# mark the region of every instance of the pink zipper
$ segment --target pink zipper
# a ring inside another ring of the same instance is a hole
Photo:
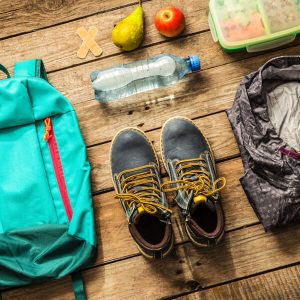
[[[71,221],[73,213],[70,201],[68,194],[64,176],[64,174],[58,147],[51,118],[47,118],[44,120],[45,128],[44,140],[48,142],[49,147],[53,165],[60,192],[66,212],[69,221]]]

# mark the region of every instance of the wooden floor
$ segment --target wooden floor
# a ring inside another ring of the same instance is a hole
[[[49,81],[70,100],[76,109],[92,166],[92,180],[99,247],[99,254],[95,266],[83,272],[89,299],[166,299],[180,297],[184,299],[300,299],[300,228],[296,226],[266,234],[248,202],[239,182],[243,169],[236,142],[224,111],[231,107],[237,87],[243,76],[255,70],[270,58],[281,55],[296,55],[300,53],[300,39],[282,49],[259,54],[247,53],[225,54],[218,45],[213,43],[207,22],[208,0],[149,0],[143,2],[146,19],[146,36],[141,48],[131,53],[122,53],[111,42],[111,32],[114,24],[132,11],[137,3],[133,0],[52,0],[46,1],[24,0],[1,1],[0,20],[0,63],[12,70],[14,63],[23,59],[42,58],[49,73]],[[197,249],[191,245],[183,228],[181,219],[175,206],[172,222],[176,238],[176,253],[161,261],[149,261],[140,255],[129,234],[124,214],[114,195],[110,176],[108,152],[111,140],[117,131],[127,126],[135,126],[147,132],[159,154],[158,142],[161,126],[169,118],[176,115],[191,118],[198,124],[211,142],[217,162],[219,174],[227,178],[228,184],[222,193],[226,219],[226,234],[222,243],[213,249]],[[164,52],[184,57],[196,54],[201,56],[203,72],[188,77],[175,86],[142,94],[107,105],[101,105],[95,101],[89,77],[91,71],[156,55]],[[50,283],[8,290],[3,293],[3,299],[73,299],[70,277]],[[153,17],[157,9],[171,3],[180,7],[186,12],[187,27],[182,36],[172,40],[168,40],[159,35],[153,24]],[[76,54],[81,42],[75,31],[80,26],[96,26],[99,30],[97,40],[103,49],[103,55],[97,59],[90,54],[85,60],[77,59]]]

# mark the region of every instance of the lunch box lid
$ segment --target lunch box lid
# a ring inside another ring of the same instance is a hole
[[[245,49],[249,52],[255,52],[275,48],[294,41],[296,37],[300,32],[300,0],[284,0],[280,1],[270,0],[211,0],[209,6],[209,24],[214,41],[219,42],[226,51],[232,52]]]

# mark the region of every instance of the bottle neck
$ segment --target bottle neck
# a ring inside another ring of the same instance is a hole
[[[194,72],[192,70],[192,64],[190,58],[189,57],[184,59],[187,64],[189,73],[190,73]]]
[[[200,66],[200,61],[198,57],[196,56],[191,56],[193,57],[189,57],[184,59],[188,66],[189,70],[190,73],[195,72],[196,72],[200,71],[201,67]]]

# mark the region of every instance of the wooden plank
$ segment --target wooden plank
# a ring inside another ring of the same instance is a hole
[[[259,299],[288,299],[292,300],[296,299],[300,299],[300,286],[299,282],[300,274],[300,265],[290,267],[257,276],[252,277],[242,280],[210,289],[188,295],[176,299],[187,300],[205,300],[203,299],[217,300],[246,299],[250,300]]]
[[[210,142],[216,159],[218,161],[230,158],[239,155],[239,151],[229,122],[225,113],[224,112],[193,120],[201,129]],[[88,154],[92,167],[92,177],[93,191],[96,192],[107,189],[112,188],[110,169],[110,143],[106,143],[94,147],[88,148]],[[160,149],[160,140],[161,128],[153,131],[148,132],[147,135],[152,142],[161,162]],[[165,174],[164,169],[162,174]],[[89,130],[93,130],[90,127]]]
[[[290,48],[260,55],[246,60],[237,61],[205,70],[199,73],[187,77],[173,86],[138,95],[107,104],[100,104],[96,101],[87,101],[94,98],[88,74],[97,68],[96,63],[88,64],[68,70],[69,74],[65,74],[67,70],[53,74],[55,78],[51,77],[51,82],[61,90],[66,91],[68,98],[75,102],[75,108],[77,112],[87,145],[110,141],[117,131],[128,126],[136,126],[146,131],[160,127],[169,118],[178,114],[190,118],[195,118],[220,111],[231,107],[236,91],[241,80],[244,76],[259,68],[264,63],[273,57],[281,55],[296,55],[300,50],[300,45]],[[199,38],[204,40],[204,34],[184,39],[189,42],[181,46],[178,44],[175,52],[176,41],[169,46],[173,53],[180,56],[185,56],[190,53],[188,45],[199,45]],[[222,57],[216,56],[215,63],[221,63]],[[210,51],[207,49],[201,56]],[[210,38],[206,37],[207,45]],[[212,56],[217,52],[212,51]],[[228,53],[223,55],[228,58]],[[81,100],[86,102],[80,104]],[[209,66],[214,66],[212,62]]]
[[[90,52],[85,60],[78,59],[76,54],[82,41],[76,33],[77,28],[81,26],[89,27],[96,26],[99,30],[97,41],[103,50],[102,58],[116,54],[121,53],[121,50],[112,43],[111,35],[114,25],[133,11],[134,6],[128,6],[113,11],[95,15],[82,19],[41,30],[4,40],[0,41],[0,51],[1,63],[10,69],[15,62],[26,59],[38,58],[42,58],[46,65],[48,71],[56,70],[96,59]],[[185,12],[187,17],[185,35],[199,31],[208,29],[207,14],[207,6],[208,0],[193,0],[193,5],[184,5],[181,0],[174,0],[172,4],[182,8]],[[152,0],[144,3],[146,34],[143,42],[143,46],[164,41],[166,40],[155,28],[153,20],[155,14],[160,8],[169,4],[168,0]],[[131,57],[131,53],[122,55]],[[38,19],[33,18],[34,22]],[[81,5],[80,9],[83,10]]]
[[[71,277],[68,277],[58,280],[50,282],[34,285],[12,289],[6,292],[2,292],[2,300],[8,299],[12,299],[17,300],[15,299],[30,300],[51,300],[55,299],[64,300],[62,299],[68,300],[75,299],[74,294],[72,288],[72,284]],[[40,294],[38,295],[36,294],[38,289],[40,289]]]
[[[298,262],[300,258],[300,246],[298,239],[300,232],[300,228],[295,226],[275,233],[265,233],[261,226],[257,225],[252,227],[232,232],[226,235],[225,240],[218,246],[212,249],[200,249],[193,247],[190,243],[177,247],[174,255],[162,261],[150,261],[140,256],[86,271],[84,275],[87,285],[87,293],[90,298],[116,299],[120,296],[125,299],[155,299],[185,291],[193,290],[196,286],[205,287],[260,272]]]
[[[84,0],[78,0],[74,1],[70,0],[62,1],[49,0],[45,1],[33,1],[35,0],[23,1],[14,0],[10,1],[1,1],[0,21],[1,25],[0,38],[3,38],[35,30],[80,18],[93,14],[109,10],[112,10],[121,6],[136,5],[137,1],[133,0],[124,0],[121,2],[118,0],[101,0],[103,1],[93,0],[88,1]]]
[[[114,200],[115,192],[108,192],[94,197],[94,203],[96,220],[96,224],[98,235],[99,249],[97,264],[103,264],[117,259],[139,254],[137,249],[128,231],[127,222],[125,218],[123,210],[117,199]],[[217,164],[219,175],[227,178],[227,185],[222,192],[222,199],[225,215],[225,227],[227,231],[235,229],[258,222],[258,220],[253,211],[240,184],[239,179],[243,173],[243,168],[240,158]],[[176,206],[172,205],[173,214],[172,218],[172,222],[176,243],[181,243],[188,240],[183,224],[183,221]]]
[[[174,254],[161,261],[152,261],[139,256],[134,257],[88,270],[84,272],[87,294],[89,299],[156,299],[211,286],[252,275],[299,262],[300,258],[300,244],[298,243],[300,228],[295,226],[278,231],[265,233],[260,224],[228,233],[225,237],[224,241],[214,248],[208,249],[203,249],[196,248],[189,243],[177,246]],[[71,293],[69,284],[64,285],[65,280],[59,282],[54,288],[53,284],[46,284],[8,291],[3,293],[4,299],[17,299],[21,298],[32,299],[42,299],[46,294],[49,299],[59,295],[60,300],[73,298]],[[295,284],[300,283],[296,279]]]

